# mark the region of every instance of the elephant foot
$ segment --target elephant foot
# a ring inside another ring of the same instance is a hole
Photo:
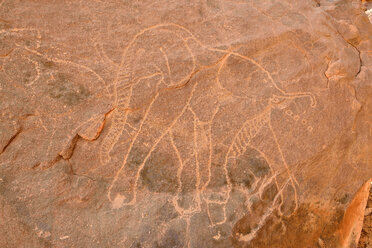
[[[118,209],[124,206],[130,206],[135,204],[136,202],[136,189],[134,185],[135,178],[125,178],[113,183],[113,187],[109,188],[108,196],[112,204],[112,208],[114,209]]]
[[[213,190],[207,188],[203,193],[203,197],[207,205],[207,208],[208,216],[210,220],[210,226],[214,226],[222,224],[226,222],[226,205],[229,199],[230,191],[231,190],[227,187],[221,187],[217,192],[214,188]]]
[[[207,209],[208,215],[210,222],[210,226],[212,227],[223,224],[226,222],[226,205],[225,203],[221,203],[207,202]]]
[[[280,206],[279,211],[280,214],[286,217],[289,217],[297,210],[298,206],[297,199],[297,195],[295,187],[291,184],[287,184],[284,188],[282,192],[282,197]]]
[[[174,204],[176,208],[177,211],[182,215],[188,215],[200,212],[201,206],[200,200],[200,196],[199,194],[194,192],[189,192],[191,193],[181,193],[177,194],[174,200]]]

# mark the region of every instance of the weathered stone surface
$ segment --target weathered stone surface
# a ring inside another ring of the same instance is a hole
[[[0,247],[297,247],[355,247],[358,241],[369,185],[367,181],[372,177],[371,154],[372,61],[371,46],[372,26],[358,1],[339,0],[329,1],[276,0],[130,1],[109,0],[73,1],[39,1],[1,0],[0,8]]]
[[[372,192],[370,189],[370,192],[366,208],[364,215],[364,221],[359,242],[358,248],[366,248],[372,246]]]

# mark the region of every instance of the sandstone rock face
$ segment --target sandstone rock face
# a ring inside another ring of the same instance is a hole
[[[367,206],[364,215],[364,221],[362,230],[359,242],[358,248],[366,248],[372,246],[372,192],[371,190],[368,199]]]
[[[68,1],[41,1],[1,0],[0,8],[0,247],[240,247],[355,247],[358,241],[372,172],[371,159],[372,56],[371,49],[372,27],[359,1],[338,0],[328,1],[277,0],[125,1],[115,0]]]

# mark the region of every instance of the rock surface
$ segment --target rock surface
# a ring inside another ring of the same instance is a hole
[[[359,1],[339,0],[283,0],[121,1],[117,0],[63,1],[1,0],[0,8],[0,247],[224,247],[357,247],[372,170],[371,161],[372,27]]]
[[[359,242],[358,248],[367,248],[372,246],[372,190],[370,190],[369,199],[368,197],[367,207],[365,211],[365,215],[364,219],[363,226]]]

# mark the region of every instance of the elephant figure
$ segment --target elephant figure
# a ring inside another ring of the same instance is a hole
[[[110,153],[127,128],[134,130],[121,165],[117,171],[106,195],[114,208],[136,204],[136,192],[141,171],[158,144],[167,135],[171,135],[174,126],[187,111],[193,112],[194,118],[209,126],[209,160],[202,165],[208,172],[203,181],[197,180],[193,200],[197,203],[182,207],[182,181],[178,183],[179,191],[174,199],[175,206],[184,214],[190,214],[200,211],[201,199],[206,202],[208,215],[212,226],[224,223],[226,219],[226,206],[234,185],[228,172],[240,158],[253,149],[264,158],[273,176],[267,180],[274,184],[276,193],[268,209],[278,205],[282,214],[289,214],[297,208],[296,180],[287,165],[271,122],[271,114],[273,109],[284,109],[292,100],[300,98],[308,98],[312,107],[316,104],[315,98],[310,92],[287,92],[280,88],[268,71],[256,61],[232,49],[224,49],[210,48],[202,44],[186,29],[175,24],[161,24],[141,31],[136,35],[125,49],[113,86],[114,96],[114,107],[111,126],[102,143],[100,154],[101,163],[106,164],[111,161]],[[205,66],[199,60],[200,54],[207,54],[208,52],[218,54],[218,58]],[[180,168],[178,175],[179,176],[188,168]],[[200,112],[203,101],[207,102]],[[265,187],[265,182],[259,187]]]

